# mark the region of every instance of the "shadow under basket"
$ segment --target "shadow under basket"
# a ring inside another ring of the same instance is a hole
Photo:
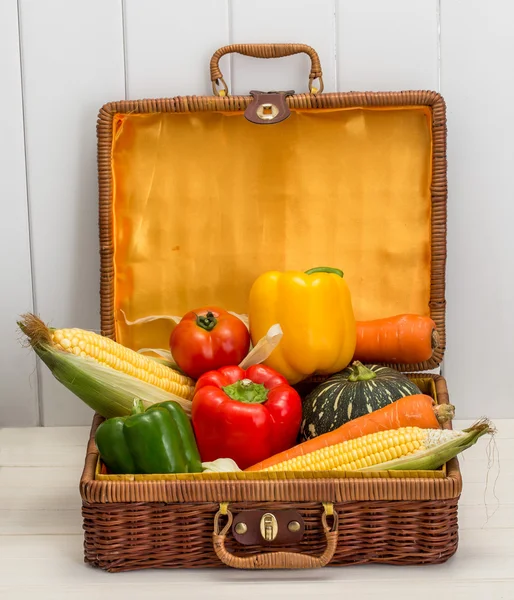
[[[248,569],[263,568],[302,568],[369,563],[412,565],[443,563],[456,552],[458,541],[457,509],[462,483],[457,459],[452,459],[438,473],[410,472],[382,472],[370,477],[357,476],[327,477],[326,473],[294,474],[290,477],[280,473],[211,474],[207,477],[177,476],[173,479],[147,476],[138,480],[134,477],[99,475],[99,456],[94,440],[95,431],[103,419],[95,414],[81,484],[85,562],[111,572],[156,568],[232,567]],[[233,526],[239,515],[258,510],[278,515],[284,511],[294,510],[302,522],[302,538],[280,544],[266,543],[244,545],[237,541]],[[409,375],[424,391],[435,397],[439,404],[448,403],[446,382],[442,376],[423,374]]]

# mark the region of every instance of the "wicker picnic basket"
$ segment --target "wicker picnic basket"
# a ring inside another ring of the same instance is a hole
[[[440,365],[445,346],[446,178],[446,118],[443,97],[432,91],[377,93],[323,93],[322,72],[317,52],[301,44],[230,45],[217,51],[210,62],[214,95],[114,102],[103,106],[97,119],[101,264],[101,333],[135,349],[167,347],[166,320],[133,324],[141,316],[182,314],[193,307],[214,302],[243,313],[249,287],[260,271],[291,268],[303,270],[317,264],[342,265],[350,284],[357,319],[411,311],[430,315],[438,327],[439,345],[428,363],[396,366],[441,403],[449,402],[445,378],[424,372]],[[457,458],[435,472],[384,472],[373,475],[317,473],[297,478],[293,473],[245,473],[154,476],[112,476],[103,474],[93,436],[102,418],[94,416],[81,483],[86,562],[109,571],[180,567],[303,568],[364,563],[413,564],[442,563],[456,552],[458,541],[457,507],[462,485]],[[219,59],[230,51],[260,58],[276,58],[304,52],[310,57],[309,93],[254,92],[247,96],[231,96],[219,68]],[[266,518],[275,520],[279,534],[273,541],[252,534],[244,541],[235,526],[242,521],[257,527]],[[297,528],[286,531],[293,520]]]

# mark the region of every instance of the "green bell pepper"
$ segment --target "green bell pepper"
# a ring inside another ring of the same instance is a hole
[[[103,461],[111,472],[118,474],[144,474],[189,473],[202,471],[201,460],[191,424],[186,414],[180,405],[172,400],[154,404],[145,411],[142,401],[135,398],[132,414],[128,416],[111,418],[101,423],[97,429],[95,436],[95,442]]]

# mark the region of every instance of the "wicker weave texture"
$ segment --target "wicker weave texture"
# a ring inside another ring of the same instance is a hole
[[[85,561],[95,566],[110,571],[123,571],[150,568],[200,568],[225,566],[214,550],[214,543],[219,543],[219,538],[213,535],[214,518],[219,506],[215,503],[189,503],[165,504],[145,502],[130,504],[83,505],[85,539]],[[379,501],[336,503],[334,509],[339,517],[337,548],[328,566],[369,563],[402,564],[432,564],[444,562],[456,552],[458,540],[457,511],[457,499],[418,502],[412,501]],[[306,529],[302,541],[296,545],[273,548],[274,552],[300,553],[312,557],[312,563],[307,559],[306,567],[322,566],[315,561],[327,551],[327,537],[321,522],[322,506],[318,503],[266,503],[234,503],[229,507],[236,515],[239,510],[263,508],[268,511],[292,508],[298,510],[304,520]],[[224,542],[224,549],[233,556],[243,558],[262,556],[268,549],[258,546],[240,546],[229,532]],[[274,564],[268,560],[269,568]]]
[[[322,70],[318,54],[313,48],[304,44],[293,44],[234,44],[223,47],[217,50],[212,57],[210,64],[210,68],[213,91],[216,95],[220,93],[217,87],[220,81],[223,85],[224,91],[227,95],[229,91],[222,74],[219,65],[219,61],[221,57],[229,53],[236,53],[257,58],[279,58],[296,54],[303,53],[307,54],[311,60],[311,68],[309,76],[309,90],[313,92],[313,81],[319,78],[319,92],[323,92]]]

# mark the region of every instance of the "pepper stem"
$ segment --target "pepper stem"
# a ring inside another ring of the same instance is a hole
[[[352,368],[352,372],[348,378],[348,381],[352,382],[367,381],[373,379],[377,376],[375,372],[370,369],[366,367],[359,361],[354,361],[351,367]]]
[[[245,403],[254,404],[264,403],[267,399],[268,391],[263,384],[258,384],[253,382],[249,379],[243,379],[222,388],[225,393],[233,400]]]
[[[132,415],[140,414],[145,412],[145,408],[143,403],[141,399],[137,398],[134,398],[132,407],[131,414]]]
[[[206,315],[197,315],[196,324],[207,331],[211,331],[217,324],[217,320],[212,312],[209,311]]]
[[[342,270],[336,268],[328,267],[318,267],[307,270],[305,273],[309,275],[312,274],[320,272],[328,273],[332,273],[338,275],[342,278],[344,277],[344,274]]]

